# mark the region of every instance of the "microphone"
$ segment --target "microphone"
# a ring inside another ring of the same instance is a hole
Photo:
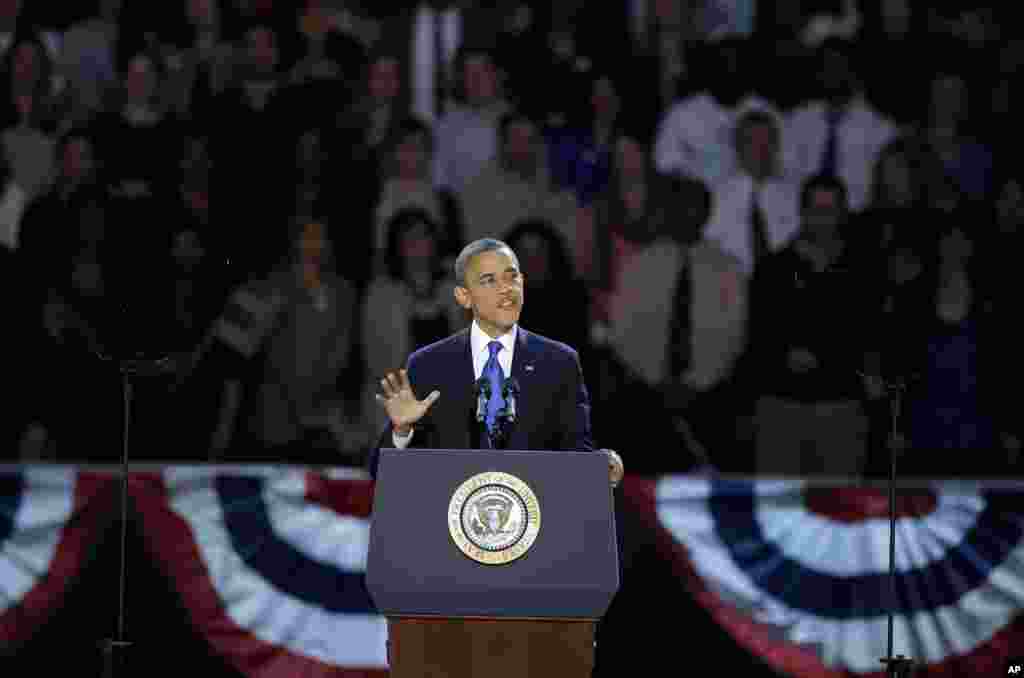
[[[513,376],[504,381],[502,389],[502,396],[505,403],[505,407],[502,413],[502,418],[509,424],[514,423],[517,417],[516,410],[516,398],[519,393],[519,386],[518,382]]]
[[[481,424],[485,422],[486,416],[487,404],[491,396],[491,385],[488,379],[484,375],[474,383],[474,391],[477,401],[476,417],[477,423]]]

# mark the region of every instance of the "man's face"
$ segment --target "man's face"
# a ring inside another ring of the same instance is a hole
[[[606,78],[601,78],[594,82],[591,97],[591,105],[596,117],[606,119],[614,117],[619,108],[619,103],[617,94],[614,85],[610,79]]]
[[[473,102],[484,102],[495,97],[497,92],[496,74],[493,66],[487,58],[482,56],[473,56],[466,60],[464,68],[465,89],[467,98]]]
[[[193,25],[203,27],[210,27],[216,24],[216,8],[212,0],[188,0],[187,5],[187,14],[190,21]]]
[[[125,76],[125,86],[128,98],[133,102],[142,103],[149,101],[156,89],[156,76],[153,70],[152,64],[148,57],[139,55],[132,59]]]
[[[624,183],[635,183],[644,180],[647,161],[643,148],[635,140],[628,137],[621,137],[618,141],[616,147],[616,160],[618,173]]]
[[[277,68],[279,57],[275,35],[267,29],[260,26],[249,31],[246,37],[246,45],[249,63],[260,73],[271,73]]]
[[[415,133],[404,138],[395,149],[395,157],[397,164],[398,175],[403,178],[410,179],[418,179],[424,176],[427,162],[427,141],[423,133]]]
[[[73,179],[79,179],[91,173],[94,165],[91,142],[79,137],[69,141],[64,150],[63,161],[63,170],[66,177]]]
[[[371,65],[368,80],[368,86],[370,97],[376,101],[386,101],[391,100],[398,96],[400,87],[400,70],[397,60],[389,57],[377,61]]]
[[[39,68],[41,59],[36,46],[29,42],[22,42],[17,46],[12,65],[13,77],[16,82],[34,83],[39,78]]]
[[[775,128],[765,123],[755,123],[746,125],[740,134],[739,153],[740,163],[746,172],[757,179],[765,179],[774,172],[778,147],[778,136]]]
[[[505,145],[506,158],[509,165],[515,167],[528,167],[533,164],[535,157],[535,131],[533,125],[526,121],[517,121],[509,125]]]
[[[837,232],[843,215],[843,210],[838,192],[823,188],[818,188],[811,193],[803,210],[803,227],[808,236],[826,237],[833,235]]]
[[[483,252],[473,257],[467,266],[466,277],[455,290],[456,300],[462,308],[472,311],[473,316],[483,331],[493,338],[506,333],[519,321],[524,299],[523,276],[508,250]]]

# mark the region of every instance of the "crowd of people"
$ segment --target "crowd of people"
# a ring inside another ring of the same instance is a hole
[[[388,422],[373,397],[381,374],[401,366],[410,352],[464,327],[468,319],[453,301],[453,258],[464,244],[481,237],[501,237],[516,251],[526,284],[522,326],[578,348],[592,401],[595,442],[619,451],[630,472],[666,472],[706,465],[741,474],[884,474],[892,450],[900,453],[904,472],[927,474],[1014,473],[1022,429],[1011,407],[1020,369],[1010,267],[1019,254],[1024,197],[1016,155],[1017,72],[1024,45],[999,3],[932,6],[914,0],[519,2],[375,2],[248,0],[45,2],[0,2],[0,137],[0,264],[7,293],[3,459],[116,460],[127,429],[135,458],[241,460],[360,465]],[[126,407],[122,373],[128,364],[141,371]]]

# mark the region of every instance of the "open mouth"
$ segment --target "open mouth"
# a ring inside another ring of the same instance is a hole
[[[509,301],[501,302],[498,306],[499,309],[508,310],[514,309],[517,305],[517,303],[514,299]]]

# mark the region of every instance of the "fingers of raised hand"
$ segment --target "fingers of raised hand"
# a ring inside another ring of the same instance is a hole
[[[380,383],[383,394],[384,399],[389,399],[394,397],[396,391],[392,387],[390,382],[388,376],[386,376],[380,380]]]

